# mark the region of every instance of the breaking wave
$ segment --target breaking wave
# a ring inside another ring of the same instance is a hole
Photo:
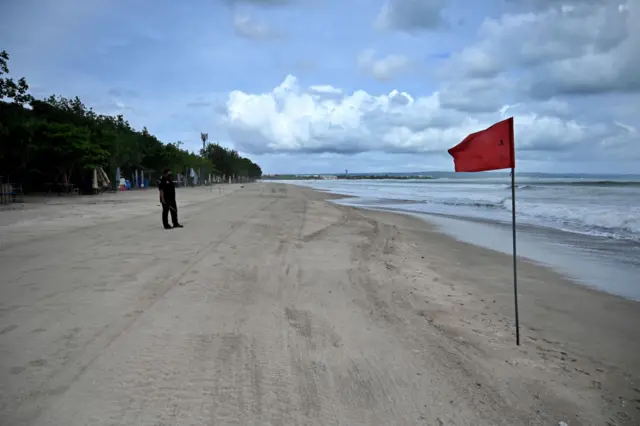
[[[589,235],[609,238],[630,240],[640,242],[640,182],[629,181],[595,180],[588,181],[572,180],[555,181],[530,179],[516,185],[516,214],[519,223],[540,226]],[[492,221],[507,222],[511,220],[511,187],[505,180],[483,179],[467,180],[445,179],[435,179],[418,185],[409,182],[317,181],[303,184],[331,192],[360,197],[348,203],[372,207],[377,205],[389,207],[396,203],[399,207],[417,212],[442,214],[461,217],[479,218]]]
[[[520,220],[525,219],[527,223],[595,236],[618,239],[625,239],[640,241],[640,207],[630,208],[623,210],[615,210],[607,206],[588,205],[582,206],[570,206],[559,204],[546,204],[528,201],[521,201],[516,198],[516,212]],[[491,219],[493,213],[505,212],[512,212],[512,202],[511,197],[505,197],[495,201],[487,200],[483,201],[459,199],[443,200],[439,201],[431,200],[424,202],[428,204],[439,204],[451,207],[451,213],[456,215],[456,208],[463,207],[484,210],[486,214],[481,216]],[[502,220],[511,216],[502,216]]]

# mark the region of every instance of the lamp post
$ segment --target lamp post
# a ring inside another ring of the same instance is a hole
[[[202,152],[201,154],[204,159],[206,155],[205,151],[206,147],[206,144],[208,140],[208,133],[203,133],[201,132],[200,134],[202,142],[203,148],[202,147]],[[202,168],[200,168],[199,172],[199,176],[201,180],[202,178]]]
[[[203,151],[206,147],[206,143],[208,140],[208,133],[202,133],[200,134],[203,146]]]

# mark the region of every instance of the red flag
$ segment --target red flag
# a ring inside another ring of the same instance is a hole
[[[454,158],[455,172],[476,172],[511,168],[515,168],[513,117],[499,122],[484,130],[473,133],[468,136],[459,144],[448,150],[449,154]]]

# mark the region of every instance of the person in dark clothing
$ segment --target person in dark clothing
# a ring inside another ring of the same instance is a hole
[[[164,171],[163,175],[159,181],[158,184],[160,199],[163,209],[162,214],[162,222],[165,229],[180,228],[184,227],[178,222],[178,215],[175,191],[175,185],[172,176],[171,170],[167,168]],[[169,225],[168,220],[169,211],[171,216],[173,227]]]

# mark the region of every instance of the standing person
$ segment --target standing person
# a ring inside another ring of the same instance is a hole
[[[162,214],[162,222],[165,229],[180,228],[184,227],[178,222],[178,216],[175,191],[175,186],[172,175],[171,169],[167,168],[163,171],[163,175],[159,181],[158,184],[160,199],[163,209]],[[173,227],[170,226],[168,222],[168,215],[170,211]]]

